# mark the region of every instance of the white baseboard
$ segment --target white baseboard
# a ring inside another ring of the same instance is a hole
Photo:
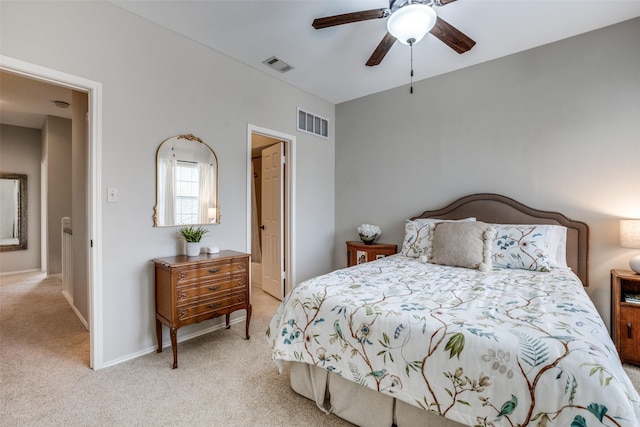
[[[12,271],[8,272],[4,272],[0,273],[0,276],[8,275],[19,274],[29,273],[38,272],[42,273],[43,271],[40,269],[27,269],[29,270]]]
[[[72,308],[74,307],[73,302],[73,298],[67,291],[63,290],[61,291],[63,295],[66,299],[69,304]]]
[[[135,353],[103,363],[101,369],[116,365],[148,354],[157,352],[157,344]],[[178,343],[215,331],[226,328],[226,324],[222,321],[221,323],[202,330],[181,336],[177,340]],[[246,315],[230,321],[230,325],[244,322],[246,319]],[[163,340],[163,349],[164,349],[172,346],[170,340]]]

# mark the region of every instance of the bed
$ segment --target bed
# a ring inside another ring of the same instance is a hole
[[[582,286],[588,286],[588,226],[563,215],[529,208],[507,197],[493,194],[476,194],[459,199],[441,210],[430,211],[406,221],[402,250],[397,255],[335,271],[301,283],[289,293],[276,312],[267,331],[273,358],[281,370],[289,362],[291,386],[296,392],[315,401],[319,408],[360,426],[572,426],[640,426],[640,398],[623,369],[606,328]]]

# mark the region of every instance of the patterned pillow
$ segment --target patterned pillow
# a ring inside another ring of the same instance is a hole
[[[413,220],[407,219],[405,222],[405,234],[400,254],[409,257],[419,258],[422,255],[427,255],[431,248],[432,234],[433,229],[436,223],[443,222],[466,222],[475,221],[474,217],[458,220],[447,220],[428,218],[420,218]]]
[[[492,261],[495,267],[547,272],[554,268],[567,268],[566,261],[566,228],[562,226],[537,224],[533,225],[517,224],[491,224],[496,230],[496,238],[493,245]]]
[[[431,254],[428,259],[429,263],[477,269],[484,272],[490,271],[492,262],[491,257],[491,252],[496,230],[484,222],[460,222],[458,223],[440,223],[435,226],[433,233],[433,242]]]

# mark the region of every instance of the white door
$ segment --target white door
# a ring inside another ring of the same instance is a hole
[[[262,289],[266,292],[281,300],[284,296],[284,278],[283,239],[283,192],[284,144],[280,142],[262,150],[262,285]]]

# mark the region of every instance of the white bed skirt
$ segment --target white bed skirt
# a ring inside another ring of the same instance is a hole
[[[298,362],[291,362],[290,371],[290,381],[292,389],[299,394],[315,402],[320,409],[327,413],[331,413],[345,420],[362,427],[378,427],[394,425],[398,427],[463,427],[463,425],[428,412],[399,400],[372,390],[338,376],[318,367]]]

